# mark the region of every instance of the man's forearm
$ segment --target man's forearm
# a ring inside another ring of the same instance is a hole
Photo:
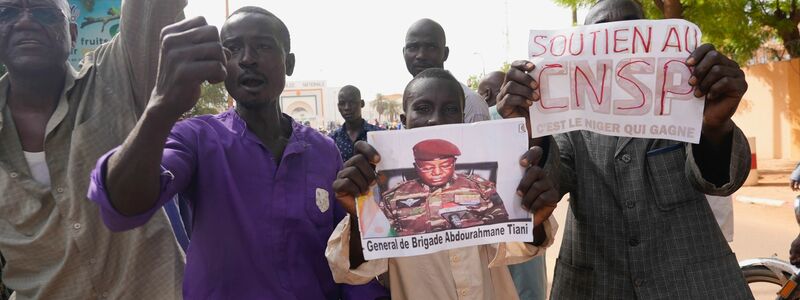
[[[351,269],[355,269],[357,268],[366,261],[363,255],[359,226],[357,217],[353,216],[350,216],[350,251],[349,256]]]
[[[544,228],[544,222],[542,225],[534,227],[533,232],[534,240],[531,244],[535,246],[541,246],[547,240],[547,236],[546,231]]]
[[[159,199],[160,186],[161,162],[165,144],[172,127],[177,119],[173,117],[166,117],[158,113],[157,109],[147,109],[144,114],[118,151],[109,158],[106,176],[106,186],[110,202],[120,214],[128,216],[138,215],[151,209]]]
[[[701,136],[700,143],[696,145],[692,145],[694,151],[692,151],[699,168],[704,178],[718,187],[730,182],[730,173],[729,175],[733,135],[733,123],[729,122],[724,128],[716,129],[710,129],[704,128]]]
[[[111,51],[112,55],[108,58],[116,63],[123,62],[128,62],[128,71],[131,75],[132,91],[134,95],[134,101],[138,114],[143,112],[150,97],[150,93],[155,85],[159,59],[161,31],[168,25],[184,19],[183,10],[188,0],[129,0],[122,2],[121,9],[120,33],[118,38],[114,40],[116,51]]]

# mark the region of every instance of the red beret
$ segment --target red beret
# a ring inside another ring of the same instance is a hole
[[[415,160],[422,160],[422,161],[459,156],[461,153],[458,147],[454,144],[448,141],[440,139],[428,139],[430,140],[425,140],[418,143],[412,148]]]

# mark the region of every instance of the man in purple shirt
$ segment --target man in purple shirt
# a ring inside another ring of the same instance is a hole
[[[335,284],[324,256],[327,239],[346,212],[336,202],[331,186],[342,165],[339,153],[331,140],[312,129],[301,125],[280,111],[279,101],[286,75],[292,75],[295,59],[291,52],[288,29],[280,19],[262,8],[246,7],[233,13],[222,27],[221,33],[200,18],[175,24],[164,29],[158,79],[146,111],[122,146],[101,157],[93,174],[88,197],[100,205],[103,221],[112,230],[123,231],[142,225],[163,205],[178,193],[190,203],[193,219],[193,233],[189,248],[184,283],[184,298],[191,299],[375,299],[386,295],[385,290],[375,285],[347,286]],[[177,122],[181,114],[196,104],[202,81],[218,82],[224,80],[228,91],[237,102],[236,108],[215,116],[204,116]]]

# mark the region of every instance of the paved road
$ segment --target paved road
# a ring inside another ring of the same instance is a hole
[[[786,201],[781,207],[744,203],[734,200],[734,240],[731,245],[739,260],[758,257],[768,257],[776,254],[779,258],[788,260],[788,249],[790,244],[800,231],[793,214],[792,207],[794,198],[797,194],[792,192],[788,187],[788,175],[791,170],[792,165],[785,163],[776,163],[772,170],[763,170],[759,186],[742,188],[733,197],[742,196]],[[553,269],[563,235],[563,230],[560,230],[555,244],[549,249],[547,254],[548,278],[552,279]],[[756,299],[774,299],[777,289],[766,285],[756,285],[752,286]],[[563,226],[566,216],[567,204],[566,199],[559,205],[554,214],[559,222]]]

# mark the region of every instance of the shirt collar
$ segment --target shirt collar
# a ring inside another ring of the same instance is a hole
[[[246,122],[239,116],[234,107],[233,107],[218,115],[217,116],[228,130],[232,133],[238,136],[246,139],[258,144],[263,147],[264,146],[260,139],[252,132],[248,130]],[[292,133],[289,139],[289,141],[284,151],[284,156],[291,154],[301,153],[310,147],[307,139],[307,135],[309,128],[295,121],[291,116],[284,114],[281,115],[289,119],[292,125]]]
[[[371,124],[364,119],[362,118],[363,123],[362,124],[361,131],[358,136],[365,135],[368,131],[373,131],[378,127]],[[342,134],[346,133],[346,128],[345,124],[347,123],[342,123],[342,124],[339,129],[336,130],[334,134]]]
[[[56,110],[50,118],[48,125],[47,133],[49,133],[50,129],[49,127],[55,127],[66,115],[68,111],[67,100],[66,94],[74,87],[76,81],[81,78],[87,73],[91,66],[84,67],[79,74],[71,65],[68,61],[65,61],[66,66],[64,86],[62,90]],[[6,109],[8,98],[8,93],[10,86],[10,79],[7,72],[0,79],[0,112]],[[0,113],[0,131],[4,126],[5,121],[2,113]]]

